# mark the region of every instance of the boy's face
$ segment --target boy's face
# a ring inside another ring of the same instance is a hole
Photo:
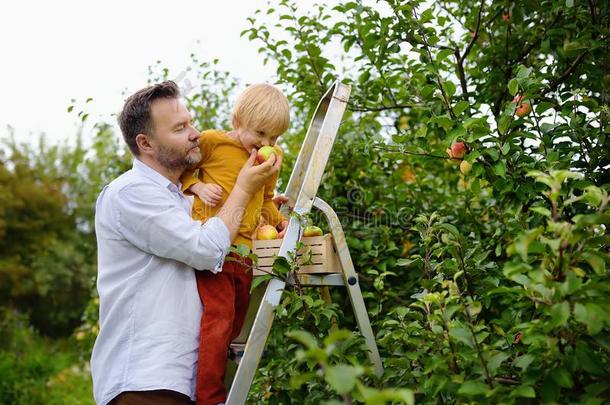
[[[276,142],[279,137],[279,134],[271,134],[261,130],[256,130],[243,128],[239,128],[237,132],[243,147],[248,151],[250,151],[254,148],[258,150],[259,149],[264,146],[274,146]]]

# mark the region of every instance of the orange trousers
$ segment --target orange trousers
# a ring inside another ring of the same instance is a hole
[[[208,271],[196,271],[197,287],[203,307],[203,314],[200,325],[200,343],[196,387],[196,397],[198,405],[214,405],[225,402],[227,393],[224,383],[224,378],[226,370],[229,345],[239,334],[246,317],[250,296],[250,289],[252,282],[251,260],[239,258],[239,260],[245,261],[245,265],[234,261],[224,261],[222,272],[215,274]]]

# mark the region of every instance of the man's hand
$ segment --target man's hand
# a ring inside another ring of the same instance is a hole
[[[242,168],[238,176],[235,187],[243,191],[249,195],[253,195],[265,185],[279,170],[281,166],[282,157],[274,154],[271,155],[268,160],[259,165],[255,165],[256,154],[256,150],[253,149],[249,158]]]
[[[221,201],[222,197],[222,189],[219,185],[210,183],[205,183],[199,182],[190,186],[188,190],[197,195],[206,205],[213,207],[217,205]]]

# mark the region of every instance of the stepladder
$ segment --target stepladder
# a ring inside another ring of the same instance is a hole
[[[298,271],[292,280],[302,286],[320,287],[327,292],[329,287],[344,287],[347,291],[359,333],[364,337],[370,361],[376,374],[381,376],[383,368],[358,279],[340,220],[330,204],[317,197],[317,192],[346,108],[351,88],[337,79],[321,98],[316,108],[284,193],[290,202],[293,214],[289,215],[289,222],[284,237],[276,242],[273,257],[295,258],[299,241],[310,239],[302,237],[303,225],[300,218],[309,215],[313,208],[318,209],[326,219],[330,233],[312,242],[318,242],[315,253],[316,259],[307,271]],[[227,375],[226,384],[230,386],[226,405],[245,405],[274,320],[274,312],[280,301],[290,279],[273,277],[258,294],[253,294],[250,305],[249,315],[240,336],[231,344],[233,351],[239,352],[237,369]],[[259,259],[259,263],[268,259],[264,264],[270,266],[271,258]],[[282,212],[288,214],[288,207],[282,207]],[[256,241],[253,253],[257,253]]]

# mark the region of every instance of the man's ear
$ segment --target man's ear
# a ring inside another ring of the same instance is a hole
[[[152,145],[150,141],[150,137],[147,135],[141,133],[136,136],[135,140],[138,147],[140,151],[140,153],[146,154],[148,155],[152,153],[153,149]]]

